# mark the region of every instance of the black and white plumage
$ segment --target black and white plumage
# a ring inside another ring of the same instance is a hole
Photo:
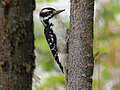
[[[67,29],[62,21],[58,19],[57,15],[62,12],[64,11],[64,9],[62,10],[56,10],[53,8],[47,7],[49,8],[43,8],[40,12],[39,17],[40,15],[40,19],[44,26],[45,27],[44,32],[46,39],[49,45],[51,51],[55,60],[59,66],[62,72],[65,72],[67,57],[67,44],[66,37],[67,39],[66,31]]]

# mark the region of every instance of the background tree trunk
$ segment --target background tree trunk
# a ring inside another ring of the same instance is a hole
[[[34,44],[33,25],[33,10],[35,7],[33,0],[0,0],[0,90],[31,90],[32,84],[32,78],[34,67],[35,67],[34,62],[34,57],[35,59],[34,52]]]
[[[93,25],[94,7],[94,0],[71,0],[71,10],[70,15],[71,13],[70,20],[70,27],[71,31],[70,35],[69,50],[68,70],[67,90],[92,90],[92,79],[94,63],[93,56]]]

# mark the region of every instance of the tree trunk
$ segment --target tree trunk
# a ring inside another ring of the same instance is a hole
[[[68,71],[67,90],[92,90],[92,79],[94,63],[93,56],[93,25],[94,7],[94,0],[71,0],[71,8],[70,15],[71,13],[70,20],[70,30],[71,28],[69,43],[69,52],[68,67]]]
[[[34,0],[0,0],[0,90],[31,90],[32,84],[32,79],[33,71],[35,66],[34,63],[34,57],[35,59],[34,52],[34,44],[33,25],[33,18]]]

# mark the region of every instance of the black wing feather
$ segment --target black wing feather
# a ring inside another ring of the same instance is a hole
[[[57,40],[55,35],[51,28],[45,28],[44,33],[47,41],[51,50],[52,54],[59,66],[62,72],[63,72],[63,67],[60,62],[59,59],[57,51]]]

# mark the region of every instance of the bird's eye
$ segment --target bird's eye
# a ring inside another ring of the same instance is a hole
[[[50,14],[50,12],[47,12],[47,14]]]

